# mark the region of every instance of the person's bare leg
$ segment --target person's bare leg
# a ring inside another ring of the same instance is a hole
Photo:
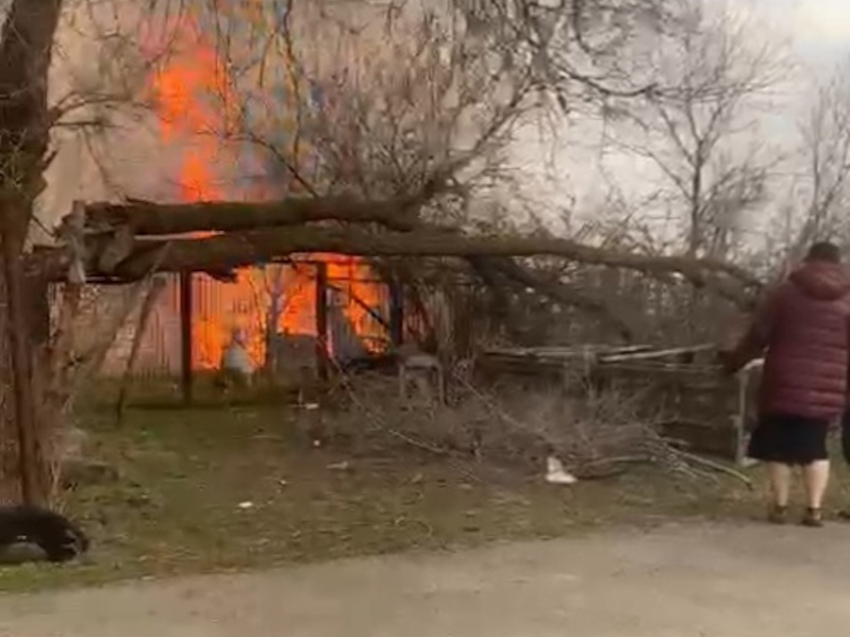
[[[803,466],[803,477],[808,510],[804,523],[814,526],[819,526],[821,522],[821,508],[824,496],[829,482],[830,466],[828,460],[819,460]]]
[[[790,496],[791,472],[791,466],[782,463],[770,462],[766,463],[771,495],[771,505],[769,517],[770,521],[776,523],[784,523]]]
[[[791,466],[781,463],[771,462],[767,464],[771,492],[772,504],[779,507],[787,507],[790,498]]]

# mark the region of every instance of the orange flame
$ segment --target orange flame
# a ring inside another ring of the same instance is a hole
[[[227,196],[216,167],[234,163],[220,140],[231,116],[227,105],[233,104],[225,69],[212,47],[191,26],[182,32],[192,41],[191,50],[173,55],[153,78],[163,143],[180,148],[179,186],[181,197],[187,201],[223,200]],[[279,317],[276,331],[285,334],[316,335],[316,267],[304,263],[299,267],[272,265],[261,268],[245,268],[238,271],[236,282],[231,284],[216,281],[204,275],[195,276],[193,282],[193,367],[203,369],[217,368],[234,329],[242,329],[248,336],[248,351],[255,365],[262,366],[266,357],[266,331],[273,301],[278,295]],[[336,255],[304,255],[302,261],[325,261],[331,287],[340,290],[342,300],[341,312],[368,351],[382,349],[386,331],[373,314],[383,306],[382,287],[364,259]]]

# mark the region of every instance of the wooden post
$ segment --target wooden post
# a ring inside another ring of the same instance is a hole
[[[184,404],[189,405],[193,402],[193,376],[192,361],[193,357],[192,326],[193,311],[192,276],[192,272],[180,272],[179,281],[180,307],[181,341],[181,385]]]
[[[390,297],[389,302],[389,310],[390,338],[391,344],[395,350],[402,345],[404,341],[404,292],[402,283],[395,277],[388,281]]]
[[[314,267],[316,267],[316,290],[315,294],[316,304],[315,310],[316,326],[316,362],[319,378],[324,381],[328,379],[329,373],[328,328],[328,282],[327,263],[317,262]]]

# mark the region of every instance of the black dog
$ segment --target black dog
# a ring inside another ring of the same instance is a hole
[[[85,553],[89,547],[89,539],[78,527],[62,515],[37,506],[20,505],[16,506],[0,506],[0,550],[18,543],[26,543],[35,544],[43,550],[47,559],[52,562],[65,562]]]

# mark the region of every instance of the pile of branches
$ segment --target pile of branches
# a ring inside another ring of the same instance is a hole
[[[613,390],[596,392],[589,389],[579,398],[554,390],[531,391],[508,385],[486,388],[474,386],[462,368],[451,371],[450,391],[445,406],[436,403],[412,405],[400,397],[395,376],[376,374],[363,374],[342,378],[345,407],[335,414],[328,428],[328,436],[346,438],[358,454],[399,451],[399,447],[415,448],[427,453],[454,459],[464,459],[526,475],[539,476],[544,470],[547,457],[556,456],[571,474],[580,479],[595,479],[618,475],[637,465],[654,465],[678,475],[715,479],[718,472],[731,475],[749,484],[749,479],[724,465],[689,453],[679,441],[666,438],[660,431],[663,414],[648,418],[639,406],[645,403],[640,395],[624,395]]]

